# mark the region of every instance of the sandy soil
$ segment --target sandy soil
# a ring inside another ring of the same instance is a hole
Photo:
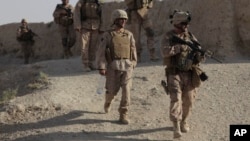
[[[139,64],[135,70],[131,98],[131,104],[129,112],[129,116],[131,120],[131,124],[127,125],[122,125],[117,122],[119,116],[117,111],[121,94],[119,93],[112,105],[112,109],[110,113],[104,114],[103,106],[104,102],[104,94],[96,94],[96,88],[100,76],[97,71],[89,72],[83,72],[79,56],[66,60],[54,60],[35,63],[31,65],[23,65],[19,68],[37,68],[49,75],[50,84],[47,88],[37,91],[29,92],[10,101],[10,103],[0,109],[0,141],[91,141],[95,140],[110,141],[143,141],[147,140],[162,141],[172,141],[172,125],[168,118],[169,106],[169,96],[165,94],[159,82],[164,78],[164,67],[161,65],[161,61],[154,63],[145,61]],[[229,124],[246,124],[250,123],[250,106],[249,102],[250,84],[250,60],[241,60],[230,60],[230,63],[219,64],[210,60],[205,63],[203,67],[210,79],[203,83],[198,93],[191,117],[190,116],[191,131],[183,136],[180,140],[187,141],[229,141]]]

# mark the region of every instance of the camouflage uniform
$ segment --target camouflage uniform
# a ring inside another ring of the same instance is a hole
[[[34,52],[33,48],[34,42],[35,42],[33,38],[35,35],[35,33],[28,27],[27,22],[24,18],[21,22],[26,24],[22,24],[17,30],[16,37],[17,39],[20,43],[22,47],[22,51],[24,54],[24,63],[27,64],[29,63],[29,58],[32,56],[34,56]]]
[[[141,57],[142,48],[141,41],[141,29],[142,27],[145,31],[147,38],[147,47],[149,51],[151,61],[157,61],[158,59],[158,57],[156,55],[155,56],[156,52],[154,45],[154,34],[152,22],[149,17],[148,12],[149,14],[149,9],[153,7],[153,1],[151,0],[125,0],[125,2],[128,8],[127,11],[129,18],[128,24],[128,28],[132,31],[136,42],[137,51],[138,61],[140,61]]]
[[[54,20],[57,25],[58,23],[59,30],[61,37],[62,44],[64,49],[64,57],[67,58],[73,55],[71,51],[71,49],[74,45],[76,41],[76,34],[73,25],[73,11],[74,9],[72,5],[68,4],[64,5],[65,4],[58,4],[55,9],[53,13]]]
[[[186,45],[181,45],[183,44],[173,42],[172,37],[176,36],[186,41],[197,41],[193,34],[192,34],[186,30],[186,31],[177,34],[175,30],[171,30],[164,35],[162,39],[161,51],[166,69],[166,74],[168,87],[168,91],[170,95],[170,119],[174,125],[174,137],[180,137],[182,132],[186,132],[190,129],[187,123],[187,119],[189,116],[195,99],[196,91],[196,86],[193,82],[193,69],[199,64],[188,63],[189,59],[188,58],[192,50]],[[180,24],[183,19],[182,14],[178,19],[180,21],[173,21],[175,26],[175,24]],[[184,22],[187,18],[187,15],[184,16]],[[200,58],[199,61],[191,61],[194,62],[200,62],[201,60]],[[198,59],[198,56],[194,57]]]
[[[131,32],[123,28],[118,31],[112,30],[104,33],[99,46],[97,53],[97,66],[99,70],[107,70],[106,75],[106,95],[104,107],[107,113],[109,108],[112,101],[117,94],[120,88],[122,88],[122,95],[120,103],[119,111],[120,115],[120,121],[128,125],[127,117],[128,109],[130,102],[130,94],[132,83],[132,74],[137,61],[136,49],[135,45],[135,41]]]
[[[101,6],[98,1],[99,0],[79,0],[76,4],[74,14],[74,28],[79,30],[81,38],[81,44],[82,52],[81,50],[82,56],[82,62],[84,66],[85,71],[88,71],[96,69],[95,63],[96,45],[97,47],[98,38],[101,26]]]

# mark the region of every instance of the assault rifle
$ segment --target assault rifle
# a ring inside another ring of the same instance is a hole
[[[28,34],[32,35],[30,36],[35,36],[39,38],[41,37],[38,35],[30,29],[29,28]]]
[[[216,61],[220,63],[222,63],[222,61],[213,56],[214,54],[213,52],[208,50],[204,50],[199,48],[200,44],[201,43],[196,42],[198,41],[192,40],[190,41],[192,42],[186,41],[174,35],[172,38],[172,42],[174,43],[178,43],[182,44],[187,45],[191,48],[193,52],[200,52],[202,56],[206,56],[210,58],[215,60]]]

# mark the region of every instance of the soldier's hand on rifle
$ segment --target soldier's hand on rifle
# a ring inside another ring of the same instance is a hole
[[[99,72],[100,75],[106,75],[106,70],[104,69],[100,69]]]
[[[189,47],[186,45],[180,45],[180,51],[186,51]]]
[[[205,55],[203,55],[199,52],[196,52],[194,58],[193,63],[195,64],[199,64],[200,62],[204,62],[205,60]]]

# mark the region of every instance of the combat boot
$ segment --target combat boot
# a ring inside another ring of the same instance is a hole
[[[175,121],[174,123],[173,121],[173,132],[174,130],[173,137],[176,138],[180,138],[182,135],[180,127],[180,122],[179,121]]]
[[[181,132],[187,133],[189,130],[190,132],[190,128],[186,121],[182,121],[180,124]]]
[[[84,72],[90,72],[91,70],[89,66],[89,63],[85,63],[83,65],[85,66],[83,68]]]
[[[111,108],[110,104],[111,106],[111,103],[106,103],[105,101],[104,108],[105,113],[109,113]]]
[[[96,68],[94,64],[92,62],[91,64],[90,62],[89,67],[91,70],[96,70]]]
[[[88,67],[83,66],[85,67],[83,68],[84,72],[90,72],[92,70]]]
[[[150,60],[154,62],[158,61],[159,59],[156,55],[154,47],[152,50],[151,48],[149,52],[150,54]]]
[[[119,122],[123,124],[129,124],[130,122],[130,121],[127,116],[127,114],[120,114]]]

